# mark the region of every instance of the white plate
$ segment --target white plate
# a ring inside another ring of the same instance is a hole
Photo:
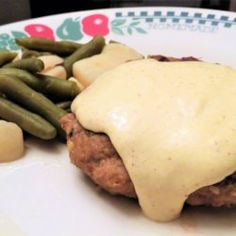
[[[154,222],[144,217],[136,202],[124,198],[111,196],[104,192],[100,191],[70,163],[65,145],[54,143],[46,143],[31,139],[26,142],[27,151],[24,158],[16,162],[0,165],[0,236],[74,236],[83,235],[108,236],[133,235],[137,236],[148,235],[236,235],[236,209],[212,209],[192,207],[184,210],[182,216],[176,221],[163,224]],[[191,55],[207,61],[222,63],[236,68],[236,52],[235,48],[236,36],[236,14],[227,12],[185,8],[123,8],[106,10],[78,12],[52,16],[15,23],[0,27],[0,48],[17,49],[13,37],[40,36],[51,38],[86,41],[96,34],[102,34],[108,39],[117,40],[133,47],[146,54],[160,54],[179,57]]]

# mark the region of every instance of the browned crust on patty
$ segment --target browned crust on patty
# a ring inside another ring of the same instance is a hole
[[[77,120],[74,114],[70,113],[61,119],[61,123],[67,134],[67,145],[72,163],[78,167],[98,185],[107,191],[113,194],[117,194],[135,198],[136,196],[135,189],[127,171],[120,157],[116,151],[107,135],[95,133],[84,129]],[[194,205],[207,205],[216,207],[223,206],[231,206],[236,204],[236,173],[228,177],[223,181],[215,185],[202,188],[191,194],[187,200],[187,203]]]
[[[67,136],[67,145],[72,163],[78,167],[86,174],[97,184],[111,193],[124,195],[130,197],[134,197],[136,196],[133,184],[132,183],[120,157],[114,148],[107,135],[103,134],[96,134],[83,128],[76,119],[72,113],[63,117],[61,120],[62,127],[65,129]]]
[[[187,57],[178,58],[172,57],[168,57],[161,55],[150,55],[149,58],[151,58],[161,62],[181,62],[182,60],[182,62],[186,61],[184,62],[189,61],[198,61],[200,60],[196,58],[191,56]]]

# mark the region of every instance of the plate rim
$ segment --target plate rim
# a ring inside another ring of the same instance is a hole
[[[33,18],[25,19],[1,25],[0,24],[0,29],[10,27],[16,25],[14,24],[22,23],[26,23],[37,20],[45,20],[56,17],[62,17],[68,15],[72,15],[78,13],[88,13],[103,12],[103,13],[116,11],[117,10],[122,11],[133,10],[135,11],[143,9],[148,10],[154,9],[171,10],[181,10],[192,11],[196,10],[197,11],[201,11],[205,13],[208,12],[212,12],[216,14],[224,13],[233,17],[234,15],[236,18],[236,12],[229,11],[223,10],[219,10],[203,8],[185,7],[180,7],[182,6],[177,7],[165,6],[142,6],[144,7],[138,6],[134,6],[134,7],[106,8],[95,9],[83,10],[69,12],[53,14]]]

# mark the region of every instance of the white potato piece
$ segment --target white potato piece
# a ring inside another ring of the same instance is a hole
[[[23,133],[20,127],[14,123],[5,121],[4,120],[0,120],[0,162],[8,162],[16,160],[22,157],[24,153],[24,146]]]
[[[22,59],[22,51],[20,51],[16,54],[18,55],[14,58],[13,62],[17,61],[18,60]]]
[[[41,74],[52,76],[62,79],[66,79],[66,71],[64,67],[62,66],[55,66],[55,67],[45,71],[41,72]]]
[[[117,43],[110,43],[105,46],[101,54],[80,60],[74,63],[73,68],[73,76],[85,87],[92,83],[96,78],[105,72],[114,68],[119,65],[124,63],[128,61],[142,59],[144,55],[142,55],[133,49],[125,45]]]
[[[43,72],[47,71],[47,70],[51,69],[60,64],[63,63],[64,60],[62,60],[64,59],[56,55],[46,55],[38,57],[38,59],[42,60],[44,64],[44,68]]]

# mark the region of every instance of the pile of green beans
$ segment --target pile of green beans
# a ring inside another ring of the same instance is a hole
[[[65,138],[65,133],[61,126],[59,121],[61,117],[70,112],[70,108],[72,101],[80,92],[78,87],[75,82],[61,79],[51,76],[40,74],[44,67],[44,63],[36,57],[53,54],[66,57],[63,64],[67,73],[68,79],[71,75],[72,67],[74,62],[81,59],[92,56],[101,52],[105,44],[104,37],[97,36],[84,45],[78,43],[67,41],[56,42],[51,40],[38,38],[28,38],[16,39],[16,43],[22,47],[22,57],[16,61],[17,53],[9,51],[0,51],[0,118],[13,122],[17,124],[26,132],[41,139],[48,140],[58,137]]]

